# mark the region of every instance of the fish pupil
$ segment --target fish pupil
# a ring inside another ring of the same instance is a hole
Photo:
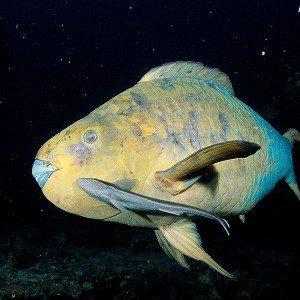
[[[95,143],[98,139],[98,135],[96,131],[94,130],[87,130],[84,134],[84,136],[83,137],[85,142],[90,143]]]

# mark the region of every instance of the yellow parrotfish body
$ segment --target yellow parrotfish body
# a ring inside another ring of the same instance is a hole
[[[129,225],[154,228],[158,241],[166,253],[177,260],[182,266],[188,268],[184,255],[204,261],[224,275],[231,276],[208,255],[201,246],[201,241],[192,219],[198,217],[210,218],[219,222],[228,233],[228,223],[221,217],[233,215],[242,215],[249,210],[274,187],[278,180],[285,179],[300,200],[300,193],[294,176],[291,149],[294,140],[300,140],[299,132],[291,128],[283,137],[255,112],[235,97],[229,78],[217,69],[207,68],[200,63],[188,62],[174,62],[152,69],[134,86],[99,107],[84,118],[69,126],[44,144],[37,154],[32,171],[45,196],[54,204],[64,210],[84,217],[122,223]]]

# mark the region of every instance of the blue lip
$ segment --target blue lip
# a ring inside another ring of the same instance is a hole
[[[32,170],[32,174],[35,179],[38,183],[41,189],[42,188],[43,188],[46,182],[51,175],[54,171],[58,170],[59,169],[50,163],[50,162],[37,159],[34,162]]]

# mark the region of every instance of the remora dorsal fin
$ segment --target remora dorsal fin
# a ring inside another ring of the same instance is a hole
[[[159,171],[154,174],[153,182],[156,187],[167,190],[172,194],[177,194],[183,191],[193,184],[201,177],[201,173],[206,167],[218,162],[235,158],[244,158],[255,153],[260,149],[259,145],[255,143],[246,141],[230,141],[216,144],[204,148],[192,154],[165,171]]]
[[[226,74],[215,68],[210,68],[205,66],[199,62],[194,62],[188,61],[186,62],[182,61],[173,62],[164,64],[158,67],[152,69],[143,76],[139,82],[151,81],[157,79],[187,78],[194,78],[202,80],[208,83],[213,87],[217,87],[226,92],[234,96],[234,92],[229,78]]]
[[[162,234],[171,246],[172,246],[176,249],[185,255],[197,260],[201,260],[222,274],[228,277],[232,278],[233,276],[224,269],[205,252],[201,245],[201,240],[195,225],[191,220],[187,219],[182,219],[170,225],[160,226],[159,229]],[[171,253],[172,256],[178,261],[175,256]],[[181,260],[178,262],[181,264]]]

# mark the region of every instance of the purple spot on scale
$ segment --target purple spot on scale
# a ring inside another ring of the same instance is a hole
[[[89,147],[82,143],[77,143],[79,144],[74,144],[70,145],[67,149],[67,152],[71,154],[74,158],[74,163],[79,165],[81,166],[90,162],[92,154],[92,150]]]
[[[134,93],[135,92],[130,92],[131,99],[139,106],[143,107],[146,102],[146,100],[142,94]]]
[[[130,128],[133,135],[137,137],[141,136],[142,135],[142,131],[140,127],[137,123],[132,123],[131,125],[130,123]]]
[[[224,133],[225,135],[226,136],[229,130],[229,121],[227,117],[221,112],[219,112],[218,117]]]

